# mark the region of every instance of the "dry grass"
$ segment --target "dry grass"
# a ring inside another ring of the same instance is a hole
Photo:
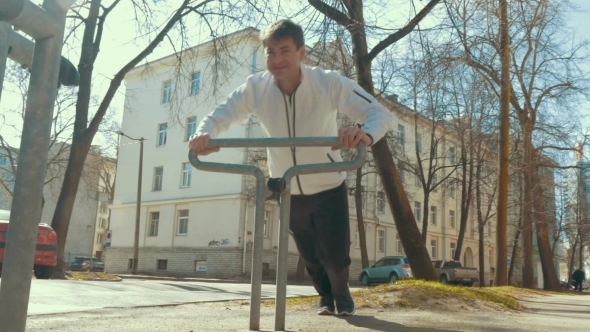
[[[449,311],[474,309],[478,310],[484,307],[490,307],[500,310],[513,310],[518,311],[522,309],[518,299],[523,298],[549,295],[555,293],[546,291],[518,288],[510,286],[502,287],[486,287],[482,288],[457,286],[418,280],[406,280],[393,284],[385,284],[372,288],[363,289],[352,292],[357,308],[390,308],[394,307],[405,308],[418,308]],[[287,298],[287,306],[293,309],[306,309],[316,304],[319,299],[318,295],[310,297]],[[269,306],[274,306],[274,300],[265,300],[262,305]]]
[[[117,276],[104,272],[71,272],[71,276],[70,279],[77,280],[100,281],[121,281],[121,279]]]

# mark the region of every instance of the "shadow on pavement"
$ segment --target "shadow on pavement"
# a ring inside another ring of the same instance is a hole
[[[430,328],[409,327],[404,325],[375,318],[371,316],[367,316],[355,315],[357,316],[343,317],[341,318],[345,320],[350,324],[359,327],[370,329],[376,331],[391,332],[389,331],[402,332],[454,332],[455,330],[436,329]]]

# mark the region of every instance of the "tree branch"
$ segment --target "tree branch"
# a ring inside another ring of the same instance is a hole
[[[355,22],[348,16],[337,9],[331,6],[320,0],[308,0],[308,3],[320,12],[337,23],[349,30],[351,26],[353,26]]]
[[[407,35],[414,30],[414,29],[430,12],[441,0],[431,0],[408,24],[401,29],[394,33],[390,35],[386,38],[378,43],[366,56],[365,61],[370,62],[375,58],[378,54],[389,46],[403,38]]]

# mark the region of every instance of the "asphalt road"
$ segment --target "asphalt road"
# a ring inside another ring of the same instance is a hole
[[[286,331],[346,331],[445,332],[450,331],[521,332],[588,331],[590,326],[590,295],[564,296],[553,296],[529,298],[522,302],[527,309],[518,313],[477,308],[447,311],[434,308],[430,310],[422,310],[398,308],[378,309],[359,308],[356,315],[345,319],[328,316],[316,316],[312,303],[304,309],[287,308]],[[27,318],[27,332],[109,332],[114,331],[137,332],[165,332],[246,331],[249,324],[249,302],[230,302],[190,304],[171,307],[151,307],[116,309],[104,309],[92,311],[50,315],[38,315]],[[274,308],[270,306],[262,306],[260,326],[262,331],[274,331]]]
[[[250,284],[196,282],[125,279],[121,282],[58,280],[32,280],[32,284],[28,311],[28,315],[50,314],[83,311],[107,308],[122,308],[198,302],[205,301],[250,299]],[[315,295],[315,290],[310,286],[288,285],[287,290],[287,296],[296,296]],[[275,285],[262,284],[262,297],[275,297]]]

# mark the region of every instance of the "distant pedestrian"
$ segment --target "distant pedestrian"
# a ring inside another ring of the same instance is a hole
[[[575,271],[572,275],[572,279],[575,291],[576,290],[582,291],[582,285],[586,278],[584,270],[581,267]]]

